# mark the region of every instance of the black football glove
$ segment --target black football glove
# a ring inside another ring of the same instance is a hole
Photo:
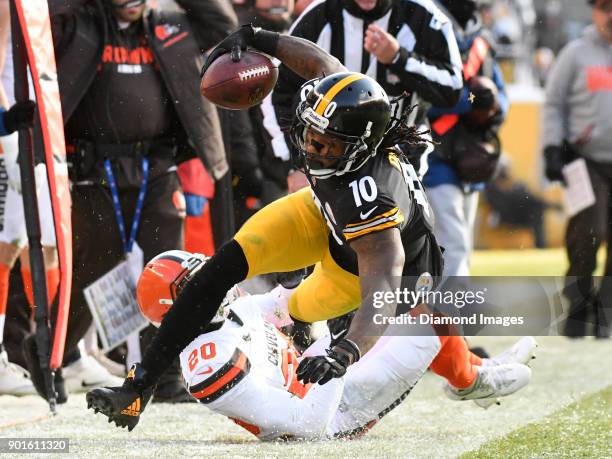
[[[273,56],[275,52],[279,36],[277,32],[271,32],[260,28],[256,28],[250,24],[244,25],[221,41],[211,52],[208,56],[200,74],[203,75],[213,62],[222,55],[227,53],[231,53],[231,57],[234,62],[240,61],[242,53],[248,47],[252,47],[265,53]]]
[[[21,129],[31,128],[33,122],[33,118],[36,105],[33,101],[27,100],[29,101],[19,102],[15,103],[10,109],[3,114],[4,118],[4,125],[6,130],[9,134]]]
[[[544,148],[545,168],[545,175],[549,181],[559,181],[564,182],[564,178],[562,173],[562,169],[565,164],[564,157],[565,155],[562,146],[554,146],[550,145]]]
[[[351,341],[343,339],[331,349],[327,350],[327,356],[316,356],[303,358],[298,367],[296,374],[299,380],[305,384],[313,383],[325,384],[334,378],[339,378],[344,376],[349,366],[359,360],[360,356],[360,352],[357,346]]]

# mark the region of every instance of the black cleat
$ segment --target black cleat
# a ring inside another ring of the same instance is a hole
[[[140,416],[144,410],[151,397],[153,391],[152,387],[140,390],[135,387],[134,379],[141,381],[141,377],[138,373],[144,371],[137,363],[130,371],[122,387],[111,387],[97,388],[87,392],[86,397],[88,409],[93,409],[95,413],[100,412],[108,417],[108,422],[114,422],[117,427],[127,427],[129,431],[132,431],[139,421]]]

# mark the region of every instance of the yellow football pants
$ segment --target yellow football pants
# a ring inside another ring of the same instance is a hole
[[[271,203],[251,217],[236,234],[235,238],[244,252],[249,268],[248,277],[274,272],[285,272],[315,265],[314,272],[301,283],[290,299],[289,311],[293,318],[306,322],[325,320],[340,316],[357,308],[361,304],[359,278],[336,265],[329,251],[329,228],[314,202],[310,188],[306,188]]]

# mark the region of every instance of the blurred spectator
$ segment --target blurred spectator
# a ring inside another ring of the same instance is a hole
[[[185,163],[196,168],[203,166],[195,157],[201,158],[211,176],[217,181],[229,175],[217,112],[199,93],[201,52],[215,44],[237,25],[235,16],[226,0],[181,0],[177,2],[186,12],[165,12],[147,8],[144,0],[54,0],[49,2],[69,156],[71,165],[74,267],[72,296],[64,365],[68,365],[79,353],[77,344],[89,328],[92,318],[83,295],[84,288],[113,268],[131,251],[134,239],[143,251],[145,261],[164,250],[182,248],[185,203],[176,169]],[[158,400],[183,401],[191,400],[182,386],[178,364],[157,387],[155,396]],[[126,222],[120,230],[118,223],[120,218]],[[224,212],[231,212],[230,204],[226,203]]]
[[[0,141],[0,200],[2,204],[0,208],[0,395],[6,394],[15,395],[28,395],[34,393],[34,388],[25,371],[15,364],[9,362],[7,353],[4,347],[4,334],[9,288],[9,275],[18,256],[21,248],[18,244],[11,244],[6,237],[16,225],[11,225],[10,220],[15,218],[6,206],[10,184],[7,172],[4,141]],[[35,104],[30,101],[18,103],[7,109],[0,104],[0,137],[5,137],[13,133],[17,130],[27,128],[32,126]],[[12,198],[13,202],[20,196],[15,191]],[[0,93],[4,96],[4,91],[0,81]],[[2,98],[6,102],[6,95]],[[10,321],[14,325],[16,321]],[[0,16],[0,20],[5,18]]]
[[[237,15],[241,24],[253,23],[256,27],[261,27],[268,30],[281,31],[287,30],[291,24],[293,10],[294,8],[294,0],[232,0]]]
[[[570,303],[570,313],[564,331],[567,336],[584,336],[591,333],[587,328],[588,317],[593,314],[595,321],[595,335],[601,337],[609,337],[612,311],[612,236],[612,228],[610,215],[612,186],[612,69],[611,65],[612,25],[612,0],[591,0],[593,25],[585,30],[583,37],[569,43],[561,52],[549,76],[546,88],[546,100],[544,108],[543,139],[546,177],[552,181],[563,181],[563,166],[576,157],[585,159],[596,203],[569,218],[565,239],[569,262],[564,292]],[[598,293],[595,287],[592,276],[597,264],[596,255],[601,244],[606,239],[608,248],[604,276]]]
[[[494,16],[493,9],[494,0],[481,0],[478,4],[478,11],[480,15],[483,28],[490,30],[492,30],[495,20]]]
[[[561,206],[557,204],[551,204],[531,192],[526,183],[514,179],[507,164],[501,164],[494,179],[487,183],[484,194],[487,202],[492,210],[488,218],[488,226],[495,227],[501,224],[528,229],[533,233],[536,248],[545,248],[547,244],[544,228],[544,214],[547,209],[561,210]]]
[[[494,58],[495,54],[493,40],[482,26],[474,0],[439,0],[441,5],[453,20],[455,33],[463,61],[463,76],[466,81],[460,101],[450,109],[432,107],[429,112],[434,139],[440,143],[429,157],[429,169],[424,179],[427,195],[436,217],[434,233],[441,246],[445,247],[444,260],[444,276],[468,276],[470,257],[473,246],[473,232],[478,200],[478,192],[484,188],[484,183],[493,172],[499,155],[499,142],[496,134],[508,108],[508,101],[505,94],[503,78]]]
[[[533,51],[535,47],[535,37],[534,28],[536,24],[536,14],[532,0],[485,0],[479,9],[483,17],[483,27],[491,31],[496,43],[496,56],[503,73],[506,83],[533,84]]]
[[[550,71],[554,62],[555,57],[553,52],[550,48],[542,47],[536,50],[534,57],[534,61],[536,76],[538,81],[541,86],[545,85]]]
[[[544,47],[552,50],[555,55],[564,46],[567,41],[567,36],[564,24],[563,12],[562,8],[563,6],[560,0],[552,0],[545,3],[542,9],[537,10],[536,35],[537,33],[536,46],[539,48]]]

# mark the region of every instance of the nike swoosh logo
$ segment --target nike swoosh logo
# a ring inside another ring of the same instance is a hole
[[[369,217],[374,210],[377,209],[378,206],[375,206],[367,212],[365,213],[361,212],[360,214],[360,218],[363,220]]]
[[[342,330],[342,331],[336,334],[330,333],[331,335],[332,340],[335,340],[345,332],[345,330]]]

